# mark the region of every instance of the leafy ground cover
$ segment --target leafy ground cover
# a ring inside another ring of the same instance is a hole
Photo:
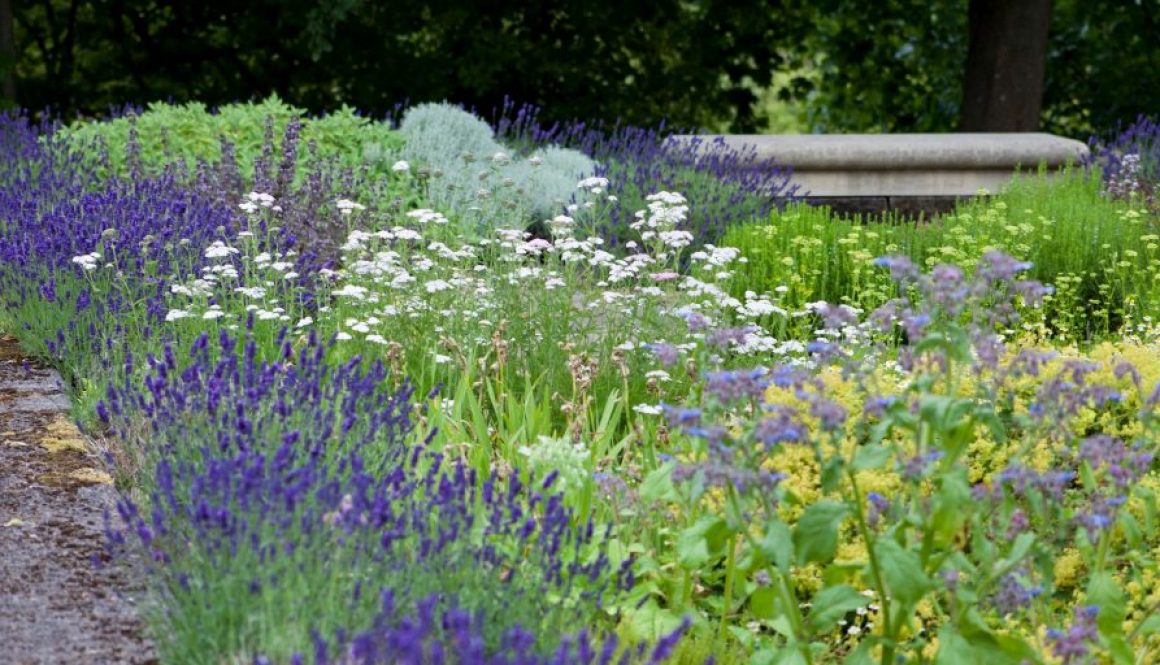
[[[647,130],[538,127],[531,111],[516,111],[492,133],[445,108],[483,148],[433,142],[407,152],[415,126],[312,120],[333,132],[334,161],[298,157],[306,123],[290,117],[235,159],[220,116],[181,110],[198,140],[171,165],[142,130],[156,106],[131,123],[56,131],[7,117],[0,132],[1,322],[26,348],[56,363],[71,384],[77,420],[110,443],[123,500],[108,521],[108,549],[146,561],[147,618],[161,657],[172,662],[678,662],[759,663],[1150,662],[1160,649],[1157,430],[1153,414],[1160,397],[1160,348],[1155,333],[1157,273],[1149,124],[1101,151],[1101,163],[1055,180],[1028,178],[927,226],[867,225],[799,205],[775,212],[767,195],[784,173],[717,178],[741,157],[721,151],[701,162]],[[552,149],[585,166],[569,192],[529,235],[530,194]],[[117,163],[87,137],[121,132],[128,158]],[[368,131],[380,148],[351,155]],[[472,170],[480,188],[460,197]]]

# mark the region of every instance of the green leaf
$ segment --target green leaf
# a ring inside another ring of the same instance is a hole
[[[964,637],[951,625],[947,624],[940,629],[938,634],[939,648],[934,661],[935,665],[958,665],[968,663],[980,662],[976,657],[975,651],[968,640]]]
[[[649,473],[641,484],[639,490],[640,497],[648,502],[665,501],[672,502],[679,501],[679,496],[671,480],[671,475],[676,463],[669,462]]]
[[[785,574],[789,574],[793,556],[793,537],[788,526],[781,519],[773,518],[767,522],[764,535],[760,543],[760,552],[765,559],[771,562]]]
[[[712,560],[719,558],[723,555],[728,534],[726,523],[722,518],[710,515],[701,518],[697,523],[681,532],[677,542],[677,551],[679,564],[687,570],[691,570],[703,567]]]
[[[881,468],[886,463],[890,456],[891,452],[889,448],[880,444],[863,445],[856,450],[854,460],[851,465],[855,471]]]
[[[772,647],[765,647],[753,653],[748,661],[748,665],[772,665],[775,661],[777,656],[778,650]]]
[[[1120,526],[1124,534],[1126,543],[1133,551],[1143,547],[1143,535],[1138,520],[1129,512],[1123,511],[1119,514],[1118,521]]]
[[[780,650],[773,662],[776,665],[807,665],[808,662],[800,648],[790,645]]]
[[[794,529],[793,538],[797,565],[803,565],[810,562],[824,562],[833,558],[838,542],[838,526],[848,512],[848,508],[845,504],[833,501],[820,501],[806,508]]]
[[[842,474],[844,463],[844,459],[840,456],[834,456],[826,463],[822,469],[821,476],[821,487],[823,492],[827,493],[834,492],[837,488],[842,478]]]
[[[971,505],[970,489],[964,469],[942,475],[934,498],[931,522],[937,543],[944,545],[952,541],[962,528],[967,516],[967,511]]]
[[[1122,624],[1126,616],[1126,601],[1123,593],[1115,579],[1109,572],[1101,571],[1093,575],[1088,585],[1086,593],[1086,604],[1098,606],[1097,626],[1101,635],[1107,638],[1123,635]]]
[[[1006,568],[1011,566],[1022,560],[1026,557],[1037,536],[1032,532],[1023,532],[1017,536],[1008,555],[998,562],[997,567],[1002,568]]]
[[[1137,630],[1138,634],[1145,637],[1155,634],[1160,633],[1160,615],[1154,614],[1143,621],[1139,626]]]
[[[777,600],[775,590],[771,587],[759,587],[750,596],[748,602],[748,607],[753,616],[760,619],[771,620],[777,616]]]
[[[670,633],[682,624],[684,618],[658,606],[655,600],[650,600],[643,605],[627,612],[627,622],[633,635],[640,639],[647,641],[654,641],[665,635]]]
[[[891,538],[879,538],[874,545],[874,550],[890,595],[905,607],[907,615],[913,607],[933,585],[923,568],[918,554],[903,547]]]
[[[864,595],[848,585],[843,584],[826,588],[814,595],[810,612],[807,619],[809,623],[811,634],[822,634],[831,630],[847,613],[869,604],[870,598]]]

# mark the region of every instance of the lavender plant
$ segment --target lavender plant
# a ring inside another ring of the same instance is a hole
[[[1112,197],[1142,203],[1156,214],[1160,214],[1160,200],[1156,189],[1160,181],[1160,124],[1150,118],[1142,116],[1109,141],[1103,141],[1098,137],[1092,137],[1089,142],[1092,149],[1091,164],[1097,167],[1102,175],[1107,194]]]
[[[288,338],[277,362],[258,362],[254,342],[223,334],[215,345],[204,335],[193,344],[188,363],[167,349],[161,358],[149,358],[145,385],[112,388],[97,409],[122,441],[154,463],[149,502],[122,499],[109,528],[109,545],[117,552],[136,551],[148,562],[149,587],[159,605],[151,613],[153,630],[164,659],[215,662],[261,655],[279,662],[313,649],[316,663],[349,656],[356,662],[383,662],[392,651],[421,663],[442,646],[480,659],[519,655],[526,662],[552,662],[603,633],[597,609],[629,582],[627,568],[614,569],[600,547],[601,533],[593,522],[577,524],[553,487],[559,475],[485,478],[458,462],[411,445],[411,390],[388,391],[383,364],[355,360],[336,368],[325,363],[325,347],[312,338],[297,352]],[[440,627],[428,623],[435,612],[455,620]],[[564,640],[577,626],[590,626],[592,631]],[[658,663],[669,647],[662,644],[651,652]],[[329,643],[311,634],[335,636]]]

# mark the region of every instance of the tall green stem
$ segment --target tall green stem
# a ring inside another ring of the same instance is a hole
[[[715,648],[718,653],[724,653],[725,637],[729,613],[732,603],[732,595],[736,569],[736,533],[729,537],[726,567],[726,576],[722,609],[717,638],[717,643]]]

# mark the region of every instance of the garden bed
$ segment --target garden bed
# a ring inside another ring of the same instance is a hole
[[[1143,661],[1159,653],[1160,510],[1154,411],[1160,398],[1160,265],[1150,143],[1128,145],[1142,158],[1044,177],[1023,177],[929,225],[863,226],[803,205],[774,210],[769,187],[790,188],[782,174],[736,176],[742,154],[720,146],[711,158],[667,148],[658,132],[537,126],[529,113],[493,128],[449,106],[418,106],[396,128],[352,117],[303,121],[275,100],[222,113],[155,107],[140,118],[47,134],[10,119],[0,137],[10,157],[0,163],[2,325],[30,352],[59,366],[82,426],[116,442],[122,493],[105,534],[108,551],[144,563],[142,616],[162,662],[620,662],[821,663]],[[269,117],[262,142],[234,145],[220,122]],[[151,114],[181,116],[184,129],[168,134]],[[106,157],[100,141],[126,146],[123,160]]]

